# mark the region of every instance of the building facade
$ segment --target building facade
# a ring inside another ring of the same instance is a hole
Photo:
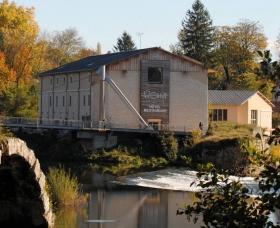
[[[250,124],[270,130],[272,129],[272,109],[274,106],[264,95],[257,91],[249,91],[227,90],[209,90],[209,121],[226,121],[233,122],[239,124]]]
[[[110,128],[129,129],[140,129],[144,127],[135,111],[148,123],[157,128],[166,128],[176,131],[190,131],[198,129],[201,122],[204,127],[208,126],[208,88],[207,69],[199,62],[190,58],[175,55],[160,48],[149,48],[132,51],[101,55],[88,57],[40,74],[41,89],[40,94],[40,116],[43,121],[54,120],[59,124],[64,121],[71,122],[80,121],[96,123],[102,121]],[[107,80],[103,81],[99,69],[105,65],[106,69],[106,75],[113,83]],[[128,105],[128,101],[133,107]],[[117,86],[118,90],[113,86]]]

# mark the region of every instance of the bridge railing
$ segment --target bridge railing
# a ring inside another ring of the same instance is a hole
[[[58,128],[60,127],[74,129],[89,129],[98,128],[98,122],[94,121],[88,121],[72,120],[52,119],[29,118],[17,117],[10,117],[0,116],[0,123],[1,125],[10,126],[15,126],[15,127],[19,126],[48,127],[53,127]]]
[[[112,129],[113,130],[130,130],[143,132],[168,130],[176,132],[189,132],[193,130],[191,128],[183,126],[173,126],[166,124],[161,124],[156,126],[152,125],[148,127],[143,126],[139,125],[132,126],[131,124],[120,124],[116,123],[91,121],[74,120],[52,119],[29,118],[17,117],[12,117],[0,116],[0,125],[11,127],[30,127],[45,128],[68,129],[75,129],[108,130]]]

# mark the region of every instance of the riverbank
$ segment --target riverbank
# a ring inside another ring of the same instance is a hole
[[[118,146],[112,149],[96,150],[91,149],[90,145],[90,141],[77,139],[75,135],[70,133],[62,136],[57,134],[57,132],[52,130],[46,132],[42,135],[33,133],[33,134],[18,132],[17,136],[21,138],[27,142],[28,146],[34,150],[41,163],[43,168],[60,164],[66,165],[69,164],[86,167],[88,169],[92,169],[102,173],[107,173],[119,176],[131,174],[144,171],[152,171],[172,167],[182,167],[197,170],[207,170],[214,166],[219,169],[225,169],[229,170],[230,174],[240,176],[247,176],[251,175],[256,176],[259,171],[257,166],[251,161],[250,154],[257,152],[252,135],[253,127],[249,125],[244,125],[240,126],[235,124],[222,122],[212,124],[209,129],[206,136],[202,136],[199,131],[192,132],[187,137],[179,136],[175,137],[171,132],[164,132],[160,134],[148,134],[120,133],[115,135],[118,137]]]

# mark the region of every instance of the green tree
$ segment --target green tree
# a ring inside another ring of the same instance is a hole
[[[12,85],[2,92],[2,94],[0,97],[0,105],[1,115],[10,116],[25,117],[30,118],[37,117],[38,111],[37,113],[38,107],[38,93],[37,84],[35,81],[34,84],[28,85],[21,83],[18,85],[14,84]]]
[[[212,59],[212,50],[214,46],[214,28],[212,25],[212,21],[208,12],[200,0],[195,0],[192,6],[192,10],[188,10],[186,14],[185,18],[182,23],[182,28],[178,35],[179,43],[184,55],[191,57],[206,64],[211,63]]]
[[[134,41],[133,41],[131,36],[125,31],[124,31],[122,35],[117,40],[117,44],[114,46],[113,51],[116,52],[127,51],[131,50],[135,50],[136,48]]]
[[[217,29],[215,35],[215,52],[214,50],[215,69],[222,76],[218,78],[219,82],[219,89],[242,89],[237,86],[239,85],[243,85],[248,82],[248,77],[242,77],[247,81],[243,83],[241,75],[250,73],[255,78],[258,76],[253,74],[255,74],[255,70],[258,66],[257,57],[257,51],[265,48],[267,44],[265,35],[263,33],[261,28],[257,22],[247,20],[243,20],[234,26],[224,26]]]

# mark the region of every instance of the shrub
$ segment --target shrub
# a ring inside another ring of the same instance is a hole
[[[215,167],[213,163],[209,162],[210,163],[202,164],[197,164],[197,170],[201,172],[209,172]]]
[[[65,170],[62,166],[57,167],[59,168],[49,168],[49,170],[47,176],[47,191],[48,191],[52,201],[54,205],[62,206],[69,205],[75,205],[78,201],[80,197],[79,193],[80,191],[80,187],[76,176],[71,175],[70,170],[69,169],[67,173]]]
[[[271,155],[273,159],[280,160],[280,145],[272,145],[271,148]]]
[[[178,149],[178,144],[177,140],[174,136],[172,132],[171,132],[165,131],[167,132],[161,132],[159,135],[160,147],[161,151],[165,157],[166,157],[168,161],[174,161],[177,159]]]
[[[184,155],[180,155],[179,157],[179,161],[183,162],[182,163],[182,165],[187,166],[191,166],[192,162],[192,158],[189,156]]]

